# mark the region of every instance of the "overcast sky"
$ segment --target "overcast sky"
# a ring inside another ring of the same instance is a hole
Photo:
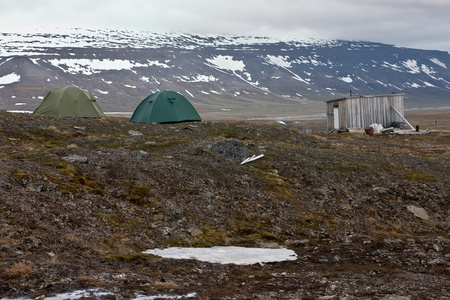
[[[379,42],[414,48],[450,51],[450,0],[73,0],[69,1],[55,0],[0,0],[0,32],[47,27],[56,27],[105,28],[139,30],[164,33],[171,32],[271,36],[286,38],[328,38]]]

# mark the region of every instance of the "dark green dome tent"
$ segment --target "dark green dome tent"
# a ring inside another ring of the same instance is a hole
[[[104,118],[106,117],[90,92],[81,89],[73,86],[67,86],[53,90],[48,93],[40,105],[32,114],[42,115],[64,117],[81,117]]]
[[[129,121],[136,123],[171,123],[193,121],[202,121],[196,110],[186,98],[180,94],[172,91],[160,91],[150,95],[146,98],[138,105]]]

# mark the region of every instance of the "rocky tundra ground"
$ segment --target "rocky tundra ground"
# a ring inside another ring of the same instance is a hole
[[[89,119],[55,118],[0,112],[0,299],[46,299],[62,293],[80,290],[105,292],[85,295],[83,299],[157,299],[164,297],[208,299],[450,299],[450,193],[450,133],[444,130],[418,135],[376,134],[373,138],[361,133],[330,134],[320,131],[305,132],[299,124],[281,124],[276,122],[216,121],[170,124],[134,124],[123,118]],[[298,255],[297,260],[250,265],[216,264],[190,259],[171,259],[141,253],[151,248],[233,246],[292,249]],[[261,158],[241,165],[246,157],[264,154]]]

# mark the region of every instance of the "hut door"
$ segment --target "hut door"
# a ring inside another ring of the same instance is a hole
[[[333,109],[333,115],[334,125],[334,129],[339,129],[339,108],[338,106],[334,106]]]

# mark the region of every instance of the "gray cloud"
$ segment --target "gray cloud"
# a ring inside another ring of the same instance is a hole
[[[11,1],[1,0],[0,25],[3,30],[11,30],[23,28],[47,27],[115,28],[161,32],[173,31],[191,33],[198,33],[272,36],[286,38],[330,38],[372,41],[393,44],[406,47],[450,51],[450,38],[448,31],[450,20],[447,16],[450,12],[450,1],[446,0],[339,0],[280,0],[276,1],[262,0],[129,0],[80,0],[65,2],[54,0],[44,0],[38,1],[21,0]]]

